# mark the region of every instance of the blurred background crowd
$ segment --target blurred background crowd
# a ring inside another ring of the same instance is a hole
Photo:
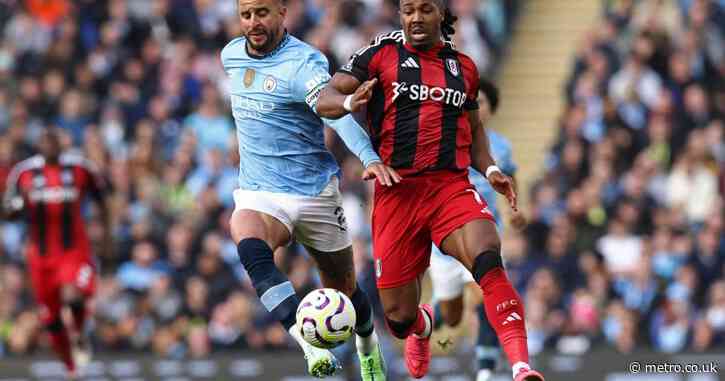
[[[238,163],[235,129],[229,108],[227,79],[219,60],[220,50],[240,32],[235,0],[0,0],[0,181],[3,185],[12,165],[34,153],[34,141],[41,131],[51,125],[63,130],[65,147],[82,151],[109,179],[113,189],[110,198],[114,243],[112,252],[98,251],[101,273],[96,301],[93,338],[97,350],[150,350],[168,357],[201,356],[223,349],[266,349],[292,346],[287,334],[279,324],[267,316],[239,261],[228,231],[228,219],[233,208],[232,192],[237,185]],[[377,34],[398,28],[397,0],[288,0],[287,31],[321,49],[328,57],[333,71]],[[0,224],[0,357],[30,353],[46,344],[27,279],[23,261],[24,225],[4,220]],[[461,15],[462,45],[470,47],[484,75],[494,72],[514,18],[517,1],[456,1],[456,11]],[[367,208],[371,185],[360,182],[361,166],[332,132],[327,140],[345,170],[342,184],[347,220],[355,239],[357,268],[368,292],[374,295]],[[302,248],[294,246],[276,253],[276,258],[302,296],[319,285],[313,265]],[[90,209],[88,228],[95,243],[103,236],[97,215]]]
[[[215,351],[293,347],[285,331],[265,313],[240,263],[227,229],[238,165],[234,127],[228,105],[228,83],[218,58],[220,49],[239,32],[235,0],[0,0],[0,183],[0,192],[12,165],[34,153],[33,141],[45,127],[56,126],[64,131],[64,144],[87,155],[110,180],[114,244],[111,252],[98,251],[101,273],[96,301],[93,337],[97,350],[143,350],[174,358],[203,357]],[[568,102],[557,127],[561,133],[552,146],[541,178],[530,187],[529,226],[520,233],[507,228],[503,244],[509,275],[525,299],[531,352],[538,353],[548,348],[567,353],[579,353],[601,345],[626,353],[642,347],[668,352],[725,348],[725,237],[723,227],[723,190],[725,186],[725,0],[677,0],[677,7],[662,7],[660,1],[602,1],[602,19],[583,37],[562,95]],[[396,0],[288,0],[287,31],[319,48],[328,56],[332,71],[377,34],[397,27]],[[46,345],[25,272],[23,256],[24,226],[17,222],[0,221],[0,357],[26,354]],[[495,78],[523,0],[450,0],[451,6],[459,18],[455,43],[477,63],[482,75]],[[347,221],[354,239],[356,268],[363,287],[374,297],[368,211],[371,186],[360,181],[361,166],[331,132],[326,141],[343,166],[342,190]],[[294,245],[275,254],[301,296],[320,285],[312,262],[300,247]],[[96,214],[90,209],[88,227],[96,244],[102,235]]]

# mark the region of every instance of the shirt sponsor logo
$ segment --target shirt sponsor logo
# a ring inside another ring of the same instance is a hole
[[[78,192],[75,188],[69,187],[51,187],[47,188],[33,190],[29,192],[29,199],[33,202],[58,203],[74,201],[78,199]]]
[[[275,108],[275,104],[269,101],[257,100],[235,94],[231,94],[231,101],[233,116],[238,119],[252,118],[257,119],[261,117],[262,115],[274,112]]]
[[[405,82],[393,82],[393,103],[402,94],[407,94],[409,98],[414,101],[422,101],[431,100],[444,103],[448,105],[452,105],[459,108],[465,103],[467,96],[464,92],[449,88],[435,87],[431,87],[424,84],[409,84]]]

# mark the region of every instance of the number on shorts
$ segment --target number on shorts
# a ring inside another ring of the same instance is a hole
[[[476,201],[479,205],[484,205],[484,204],[479,193],[476,190],[472,189],[468,189],[466,190],[472,192]],[[484,207],[481,211],[482,213],[487,214],[488,212],[487,207]]]
[[[341,231],[347,231],[347,226],[343,208],[338,206],[335,210],[334,213],[337,218],[338,224]]]
[[[77,276],[76,283],[77,286],[82,289],[87,287],[88,286],[91,279],[92,273],[92,268],[87,264],[85,264],[79,271]]]

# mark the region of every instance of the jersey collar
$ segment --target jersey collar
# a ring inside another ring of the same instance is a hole
[[[435,55],[445,46],[445,42],[442,40],[438,42],[435,45],[429,49],[425,50],[420,50],[414,47],[409,43],[406,41],[404,41],[404,47],[411,52],[418,54],[427,55]]]
[[[290,41],[290,36],[285,28],[284,34],[282,39],[277,46],[273,50],[268,53],[261,55],[254,54],[249,51],[246,42],[245,45],[245,50],[247,54],[250,58],[257,59],[263,59],[272,56],[278,52]]]

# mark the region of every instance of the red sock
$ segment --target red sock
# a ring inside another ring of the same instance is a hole
[[[69,338],[66,330],[64,329],[59,332],[50,332],[49,334],[52,347],[61,360],[66,366],[69,371],[73,371],[75,368],[72,358],[71,353],[71,347]]]
[[[425,337],[430,335],[432,328],[430,317],[428,317],[426,312],[420,307],[418,307],[418,312],[415,323],[411,328],[411,333],[416,335]]]
[[[497,335],[511,366],[519,362],[529,363],[526,331],[524,321],[524,310],[523,301],[508,279],[503,268],[496,268],[487,272],[478,283],[483,292],[483,301],[487,317]]]

